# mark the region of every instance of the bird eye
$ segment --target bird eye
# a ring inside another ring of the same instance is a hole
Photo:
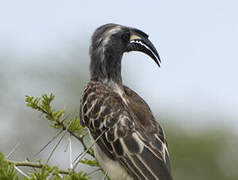
[[[130,33],[128,32],[124,33],[123,33],[121,37],[123,40],[128,42],[130,37]]]

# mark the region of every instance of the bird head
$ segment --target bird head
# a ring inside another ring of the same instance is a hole
[[[116,24],[107,24],[97,28],[92,37],[92,42],[90,47],[91,65],[90,64],[91,72],[91,79],[108,79],[117,80],[121,81],[121,60],[124,52],[137,51],[143,52],[151,57],[155,61],[158,66],[160,66],[160,59],[158,53],[156,49],[148,38],[148,35],[142,31],[138,29],[124,26]]]

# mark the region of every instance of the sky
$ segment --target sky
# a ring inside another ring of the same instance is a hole
[[[43,0],[39,1],[26,0],[16,1],[1,1],[0,2],[0,55],[9,52],[15,57],[8,62],[2,57],[0,61],[6,64],[15,64],[20,66],[24,64],[52,64],[48,61],[42,61],[41,57],[57,54],[61,58],[52,60],[62,64],[75,63],[70,61],[64,61],[67,54],[65,50],[77,45],[88,49],[91,35],[98,26],[111,22],[138,28],[149,34],[150,39],[158,50],[162,60],[160,70],[151,59],[143,54],[134,52],[124,55],[122,67],[123,82],[140,94],[150,105],[154,111],[163,117],[163,113],[171,112],[172,116],[179,117],[178,123],[182,126],[193,125],[205,126],[209,124],[217,123],[223,125],[238,126],[238,98],[237,94],[238,90],[237,76],[238,56],[237,52],[238,42],[238,10],[238,1],[205,0],[195,1],[183,0],[177,1],[173,0],[163,1],[158,0],[152,1],[128,1],[124,0],[118,1],[75,1],[71,0],[65,1],[54,0],[50,1]],[[89,58],[83,58],[78,60],[88,67]],[[200,117],[204,114],[211,114],[209,119]],[[87,52],[77,52],[83,54],[83,57],[87,57]],[[90,74],[83,68],[87,78]],[[15,69],[8,69],[13,75]]]

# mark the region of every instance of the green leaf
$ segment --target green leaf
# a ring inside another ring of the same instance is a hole
[[[6,162],[4,154],[0,152],[0,180],[18,180],[18,176],[17,178],[15,170],[14,168],[14,165],[10,164],[7,162]]]
[[[99,164],[97,160],[91,160],[84,158],[86,159],[80,160],[80,163],[86,164],[90,166],[99,166]]]
[[[64,178],[64,180],[90,180],[91,179],[87,174],[87,173],[81,171],[78,173],[73,173],[69,176]]]

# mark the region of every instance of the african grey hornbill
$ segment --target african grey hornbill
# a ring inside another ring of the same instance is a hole
[[[156,49],[148,39],[148,35],[137,29],[114,24],[107,24],[100,27],[94,32],[90,49],[91,62],[90,67],[91,79],[84,90],[80,107],[80,117],[82,126],[87,126],[93,139],[96,143],[94,149],[96,157],[100,165],[110,176],[114,180],[127,180],[132,179],[145,180],[172,180],[167,144],[163,130],[156,121],[148,105],[139,95],[129,88],[123,85],[121,74],[121,61],[124,52],[135,51],[141,51],[148,55],[159,65],[160,59]]]

